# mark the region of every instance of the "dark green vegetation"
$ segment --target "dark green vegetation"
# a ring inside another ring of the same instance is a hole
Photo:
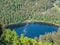
[[[59,17],[60,14],[58,10],[56,12],[56,9],[50,9],[53,8],[55,1],[56,0],[0,0],[0,17],[3,18],[5,24],[15,23],[18,22],[28,20],[37,20],[46,22],[59,23],[60,22],[59,19],[60,15]],[[52,12],[51,13],[51,11],[52,11]],[[58,18],[57,19],[57,17],[58,17]]]
[[[0,37],[1,35],[5,30],[4,22],[0,19]]]

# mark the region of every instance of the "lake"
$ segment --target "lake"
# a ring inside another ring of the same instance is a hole
[[[26,24],[22,26],[14,27],[10,27],[15,30],[19,37],[21,35],[19,34],[24,34],[26,36],[31,38],[38,37],[41,35],[45,35],[43,34],[51,32],[56,32],[58,29],[58,27],[56,26],[47,25],[35,23],[28,23],[30,24]]]

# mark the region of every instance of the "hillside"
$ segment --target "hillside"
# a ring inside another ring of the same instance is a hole
[[[55,1],[56,0],[45,0],[47,1],[43,0],[0,0],[0,18],[2,18],[3,19],[5,24],[15,23],[18,22],[26,20],[31,20],[29,19],[34,20],[32,19],[37,20],[41,20],[45,21],[46,19],[44,15],[41,15],[41,13],[46,12],[44,11],[48,11],[47,10],[52,8]],[[46,18],[50,17],[49,19],[52,17],[49,16]],[[37,17],[38,17],[38,18],[37,19]]]

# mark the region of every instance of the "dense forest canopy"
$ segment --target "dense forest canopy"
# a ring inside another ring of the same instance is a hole
[[[25,20],[30,20],[31,19],[31,20],[40,20],[41,21],[42,20],[42,21],[46,21],[49,22],[48,20],[45,19],[50,19],[52,16],[50,17],[50,14],[49,14],[49,16],[44,15],[44,14],[47,10],[53,8],[54,5],[53,5],[55,3],[56,0],[0,0],[0,17],[2,17],[4,19],[4,22],[5,24],[16,23],[16,22],[25,21]],[[57,11],[56,11],[58,16],[59,16]],[[50,22],[54,20],[51,19],[51,21]],[[53,17],[56,15],[53,15]],[[57,18],[58,21],[60,22]],[[51,14],[53,14],[53,12]],[[37,18],[37,17],[39,17]],[[50,13],[50,12],[49,12]],[[49,18],[48,18],[49,17]],[[56,19],[55,20],[56,20]],[[54,23],[55,23],[55,22]]]

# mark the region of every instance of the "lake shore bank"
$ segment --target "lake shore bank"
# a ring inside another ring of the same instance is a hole
[[[16,26],[21,26],[31,23],[36,23],[46,25],[51,26],[55,26],[60,27],[60,25],[58,24],[48,22],[36,20],[28,20],[24,21],[15,23],[12,23],[4,26],[7,28],[15,26],[18,27]]]

